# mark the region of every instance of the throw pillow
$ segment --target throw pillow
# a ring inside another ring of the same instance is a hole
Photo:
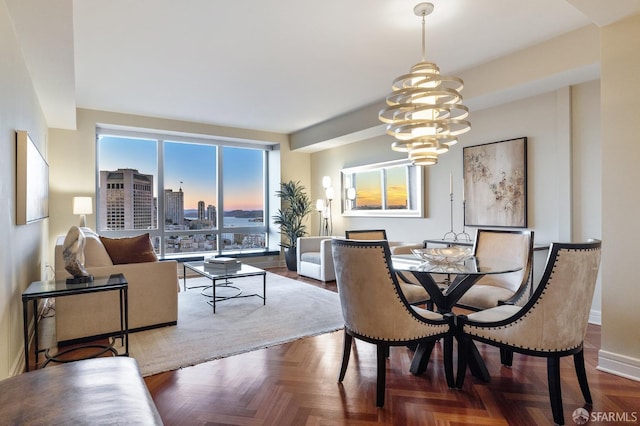
[[[157,257],[152,246],[149,233],[134,237],[120,238],[110,238],[99,236],[114,265],[121,264],[151,262],[157,261]]]

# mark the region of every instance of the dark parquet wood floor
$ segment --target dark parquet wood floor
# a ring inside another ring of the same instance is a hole
[[[437,343],[426,373],[420,376],[413,376],[409,371],[412,352],[404,347],[392,348],[387,366],[386,402],[384,408],[375,407],[376,358],[374,345],[358,341],[343,384],[336,383],[341,359],[342,331],[303,339],[290,343],[147,377],[146,382],[165,424],[172,425],[463,425],[544,425],[553,423],[548,395],[545,360],[515,354],[512,368],[501,367],[497,349],[478,344],[491,376],[491,383],[482,383],[468,376],[462,391],[447,388],[442,367],[442,347]],[[638,422],[640,407],[640,385],[636,382],[596,370],[598,350],[600,346],[600,327],[589,325],[585,351],[588,377],[594,402],[593,410],[606,416],[617,415]],[[584,404],[570,358],[564,358],[561,365],[562,390],[566,425],[574,424],[571,413]],[[269,270],[335,291],[335,282],[324,285],[318,281],[303,279],[283,268]],[[610,421],[589,424],[617,424]]]

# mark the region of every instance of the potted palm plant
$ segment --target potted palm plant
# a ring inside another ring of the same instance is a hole
[[[281,200],[281,207],[273,217],[274,223],[280,226],[280,234],[284,237],[280,244],[285,250],[285,260],[288,269],[292,271],[297,271],[296,257],[297,251],[297,238],[307,235],[305,222],[306,217],[312,212],[311,203],[306,193],[304,188],[299,181],[280,182],[280,190],[275,193]]]

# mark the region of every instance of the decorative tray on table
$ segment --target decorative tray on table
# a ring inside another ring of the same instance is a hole
[[[461,263],[473,256],[471,248],[458,246],[452,246],[450,247],[434,248],[412,249],[413,255],[424,261],[434,264],[454,264]]]

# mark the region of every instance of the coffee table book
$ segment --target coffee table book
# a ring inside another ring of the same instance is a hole
[[[242,263],[238,260],[234,258],[222,257],[215,258],[211,258],[205,259],[203,264],[206,271],[210,272],[219,273],[231,273],[239,271],[241,268]]]

